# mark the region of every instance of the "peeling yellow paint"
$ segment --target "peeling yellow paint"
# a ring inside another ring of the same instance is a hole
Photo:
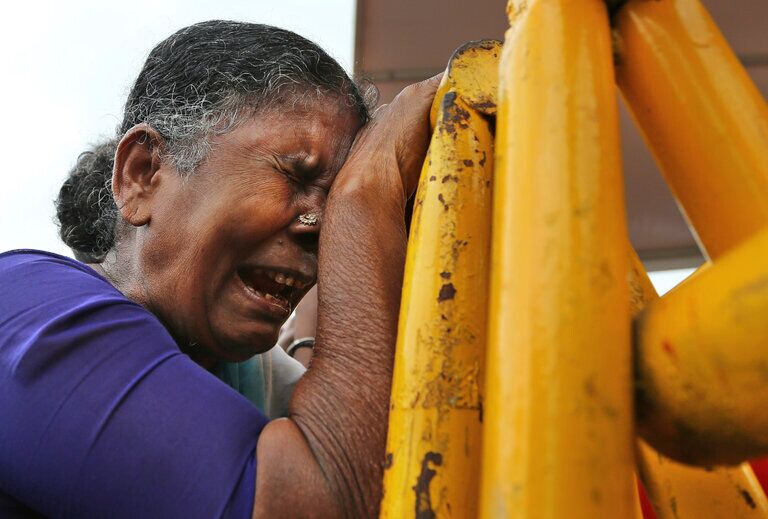
[[[385,472],[381,518],[477,517],[486,324],[487,278],[490,249],[491,187],[493,160],[493,140],[489,118],[495,111],[496,74],[500,44],[492,40],[463,45],[453,56],[433,104],[432,117],[434,131],[418,187],[407,256],[391,402],[387,449],[389,465]]]

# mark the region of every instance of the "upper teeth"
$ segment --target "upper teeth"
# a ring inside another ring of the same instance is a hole
[[[294,286],[299,289],[304,288],[305,284],[291,276],[279,272],[267,271],[265,269],[264,274],[271,279],[276,282],[288,286]]]

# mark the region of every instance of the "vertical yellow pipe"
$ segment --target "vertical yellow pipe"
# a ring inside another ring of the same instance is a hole
[[[630,317],[626,274],[628,266],[616,99],[608,16],[603,0],[523,0],[509,2],[510,26],[502,54],[497,131],[489,333],[481,499],[481,518],[617,518],[630,516],[634,511],[632,416],[630,392]]]
[[[768,518],[768,501],[750,466],[746,463],[735,467],[722,467],[702,468],[678,463],[656,452],[642,440],[638,440],[637,454],[639,474],[658,519],[719,519],[725,517],[733,519]],[[643,266],[635,252],[631,250],[631,261],[629,278],[633,317],[638,316],[646,304],[658,298],[657,294]]]
[[[475,107],[487,111],[494,109],[499,42],[476,42],[460,48],[451,61],[435,100],[434,131],[418,189],[406,264],[393,382],[381,518],[393,519],[447,517],[473,518],[477,513],[482,411],[482,385],[487,323],[486,310],[490,240],[493,144],[490,123]]]
[[[699,0],[631,0],[619,10],[616,18],[618,62],[617,81],[634,117],[653,151],[667,181],[689,218],[710,258],[715,259],[765,226],[768,221],[768,106]]]

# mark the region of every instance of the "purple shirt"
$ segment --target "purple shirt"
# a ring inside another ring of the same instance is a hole
[[[63,256],[37,251],[14,251],[0,255],[0,517],[36,517],[33,512],[55,518],[250,518],[254,496],[256,439],[268,420],[256,407],[183,354],[155,316],[120,293],[108,281],[83,264]]]

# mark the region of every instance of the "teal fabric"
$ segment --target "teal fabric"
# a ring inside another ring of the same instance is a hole
[[[222,363],[218,365],[214,371],[215,376],[244,396],[250,401],[259,409],[263,411],[267,410],[267,402],[266,379],[262,359],[262,355],[258,355],[246,361],[239,363]]]

